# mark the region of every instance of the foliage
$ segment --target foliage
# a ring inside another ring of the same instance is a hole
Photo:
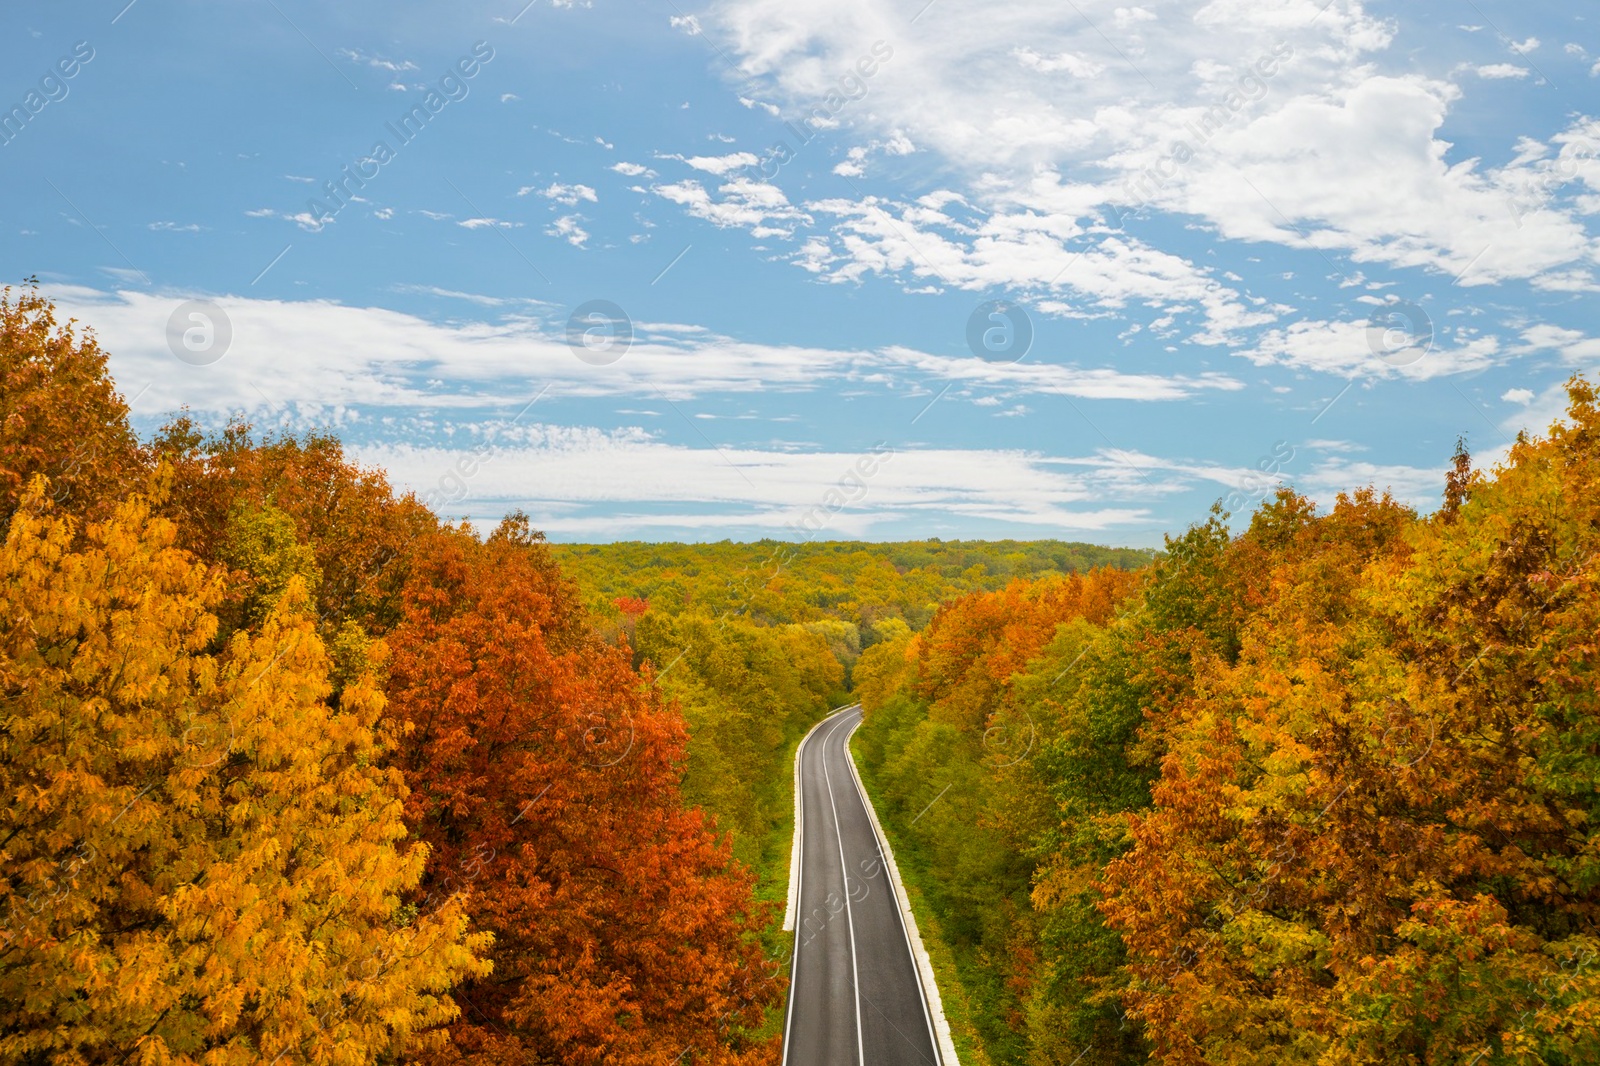
[[[1370,490],[1340,498],[1326,514],[1292,492],[1281,493],[1231,537],[1219,512],[1176,539],[1110,614],[1038,615],[1048,595],[1027,585],[952,601],[923,633],[869,649],[855,669],[869,714],[856,747],[899,835],[942,877],[929,898],[951,943],[969,1000],[981,1003],[989,1056],[1008,1062],[1542,1064],[1561,1066],[1600,1060],[1600,690],[1595,669],[1600,612],[1594,574],[1600,554],[1600,417],[1591,385],[1574,379],[1568,416],[1545,440],[1520,439],[1497,471],[1474,471],[1460,450],[1445,482],[1445,507],[1425,518]]]
[[[640,617],[636,632],[638,657],[657,665],[660,689],[681,709],[688,732],[685,798],[714,816],[718,828],[731,834],[734,851],[746,865],[758,868],[768,836],[786,819],[793,800],[786,758],[795,741],[828,710],[834,696],[843,690],[844,671],[823,636],[803,626],[760,626],[734,619],[718,622],[693,614],[673,616],[653,610]]]
[[[686,735],[681,710],[652,685],[652,668],[599,629],[539,538],[515,515],[488,541],[440,522],[412,496],[396,497],[381,473],[356,467],[330,435],[257,438],[239,421],[208,434],[182,414],[140,449],[94,344],[55,327],[48,301],[27,295],[2,307],[0,475],[11,530],[0,564],[0,778],[9,801],[0,835],[0,1062],[674,1062],[770,1063],[777,1056],[763,1026],[784,985],[761,951],[769,910],[754,903],[751,878],[703,814],[683,801]],[[760,634],[794,679],[774,689],[803,721],[843,679],[823,637],[795,629]],[[21,487],[39,472],[55,476],[19,505]],[[86,460],[71,449],[77,441],[102,442]],[[625,602],[636,621],[649,605]]]
[[[1600,1060],[1600,416],[1593,387],[1574,378],[1567,419],[1484,472],[1459,448],[1432,516],[1365,490],[1326,510],[1285,490],[1234,536],[1217,510],[1154,555],[1059,542],[550,546],[516,514],[486,538],[446,525],[324,434],[259,438],[238,421],[209,434],[183,414],[141,448],[92,336],[57,324],[47,299],[5,291],[0,304],[0,777],[0,1063],[772,1063],[782,987],[766,890],[784,875],[792,745],[852,685],[867,714],[854,742],[864,775],[926,904],[988,1062],[1039,1065],[1268,1063],[1575,1066]]]
[[[666,614],[695,613],[715,618],[738,617],[761,624],[789,624],[832,620],[854,624],[859,633],[860,651],[884,639],[880,625],[898,619],[917,631],[926,626],[946,598],[967,592],[1000,590],[1014,579],[1086,571],[1098,567],[1136,568],[1150,562],[1151,552],[1058,541],[933,541],[875,544],[828,542],[790,543],[768,540],[751,543],[668,544],[627,542],[598,545],[552,545],[561,567],[577,581],[596,616],[611,614],[610,603],[619,596],[641,597]]]
[[[423,908],[466,888],[476,925],[495,934],[493,979],[470,982],[457,993],[472,1007],[437,1062],[665,1063],[693,1049],[701,1062],[765,1062],[770,1047],[746,1037],[779,993],[752,937],[766,917],[750,906],[750,878],[716,841],[700,814],[681,805],[678,784],[684,741],[682,724],[620,650],[593,636],[541,540],[519,516],[508,520],[485,542],[458,531],[442,532],[420,549],[393,640],[391,713],[412,723],[399,759],[413,785],[407,818],[436,854],[424,886]]]
[[[481,974],[486,935],[471,933],[460,899],[412,921],[398,899],[421,876],[427,851],[403,845],[401,774],[381,766],[388,743],[377,722],[385,700],[368,675],[347,687],[337,707],[328,705],[327,657],[308,616],[304,584],[294,578],[256,631],[235,633],[221,652],[211,654],[221,583],[172,545],[176,531],[136,498],[118,506],[106,522],[91,524],[78,550],[73,521],[52,512],[41,479],[14,516],[0,559],[0,677],[5,709],[0,731],[0,784],[6,796],[0,889],[0,1062],[254,1063],[289,1054],[294,1061],[369,1063],[427,1042],[425,1031],[457,1014],[448,987],[468,974]]]
[[[413,496],[395,497],[383,472],[351,464],[336,437],[317,434],[254,439],[248,425],[235,421],[208,437],[186,414],[169,422],[149,445],[150,460],[172,468],[170,492],[157,510],[178,524],[180,546],[206,562],[220,562],[255,574],[241,550],[256,556],[267,548],[265,542],[251,549],[240,539],[271,537],[272,551],[296,553],[285,540],[284,517],[293,522],[294,540],[310,551],[310,557],[286,558],[275,565],[321,576],[314,584],[316,617],[326,634],[353,620],[375,636],[385,633],[398,621],[400,597],[417,541],[438,528],[438,520]]]
[[[127,408],[106,373],[106,357],[90,333],[80,337],[70,324],[58,326],[51,303],[32,289],[15,293],[9,287],[0,291],[0,518],[9,518],[33,476],[49,477],[51,499],[75,513],[103,514],[120,492],[130,487],[139,467],[136,440],[126,424]]]
[[[1057,675],[1081,652],[1082,634],[1105,625],[1138,585],[1138,576],[1121,570],[1096,570],[1084,575],[1053,576],[948,600],[922,634],[901,634],[867,651],[856,671],[867,719],[854,742],[870,787],[884,808],[891,831],[907,839],[906,858],[938,876],[921,878],[956,961],[967,1000],[978,1005],[977,1025],[993,1061],[1021,1061],[1026,1055],[1029,1010],[1034,1010],[1044,928],[1032,898],[1033,849],[1053,821],[1049,794],[1033,771],[1060,732],[1057,719],[1041,715],[1035,685],[1025,698],[1016,688],[1039,680],[1020,672],[1027,665],[1042,670],[1038,658],[1048,645],[1050,672]],[[1059,1019],[1051,1019],[1040,1031],[1059,1031]],[[1080,1044],[1062,1061],[1069,1062],[1083,1049]]]

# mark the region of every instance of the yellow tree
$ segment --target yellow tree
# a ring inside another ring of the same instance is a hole
[[[1134,848],[1106,868],[1103,910],[1128,947],[1130,981],[1122,998],[1149,1034],[1157,1062],[1212,1065],[1300,1062],[1575,1066],[1600,1060],[1600,690],[1595,671],[1600,613],[1594,572],[1600,555],[1600,415],[1591,386],[1575,380],[1568,419],[1543,440],[1520,440],[1492,475],[1473,474],[1463,452],[1447,482],[1444,509],[1423,521],[1366,491],[1319,518],[1287,498],[1259,513],[1245,539],[1266,552],[1236,660],[1203,663],[1192,690],[1165,715],[1161,734],[1169,743],[1151,812],[1129,819]]]
[[[404,787],[396,770],[380,768],[388,744],[376,725],[384,703],[369,674],[345,686],[338,707],[329,704],[328,659],[315,630],[303,581],[293,578],[257,630],[241,630],[215,648],[220,581],[172,545],[176,530],[138,499],[120,504],[77,542],[74,520],[54,514],[41,479],[24,496],[0,553],[0,778],[6,801],[0,835],[0,1063],[368,1063],[403,1053],[458,1013],[446,990],[464,975],[483,975],[487,937],[469,934],[457,900],[417,919],[399,901],[423,873],[425,848],[402,848]]]
[[[90,334],[79,337],[70,324],[57,324],[51,303],[31,288],[15,293],[8,287],[0,292],[0,516],[9,515],[32,477],[42,473],[51,479],[51,494],[58,503],[78,514],[97,507],[139,470],[138,447],[126,421],[127,408],[105,372],[106,357]]]
[[[1372,575],[1373,609],[1396,634],[1395,650],[1405,667],[1400,683],[1367,702],[1369,727],[1389,764],[1376,787],[1357,780],[1368,816],[1393,842],[1375,862],[1350,853],[1331,868],[1399,911],[1388,929],[1369,921],[1347,921],[1357,947],[1340,973],[1341,1063],[1385,1061],[1572,1064],[1600,1061],[1600,642],[1600,414],[1592,385],[1574,378],[1567,415],[1544,439],[1519,438],[1503,465],[1489,474],[1471,474],[1464,452],[1458,456],[1443,510],[1415,533],[1411,563]]]

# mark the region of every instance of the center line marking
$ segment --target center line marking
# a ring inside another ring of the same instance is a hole
[[[857,1036],[859,1066],[865,1066],[860,1003],[859,973],[857,963],[852,911],[849,895],[847,865],[843,848],[842,831],[827,763],[827,743],[839,729],[836,724],[824,740],[822,759],[825,781],[832,810],[841,863],[841,873],[845,883],[844,888],[845,906],[850,939]]]

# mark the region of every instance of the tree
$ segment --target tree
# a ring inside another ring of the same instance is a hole
[[[171,489],[158,511],[178,523],[179,545],[205,562],[219,562],[241,571],[238,588],[279,579],[250,566],[275,558],[274,567],[291,567],[311,580],[316,614],[326,640],[351,621],[366,633],[380,637],[398,621],[400,592],[417,542],[438,527],[438,519],[413,496],[396,497],[382,471],[362,467],[348,460],[338,439],[324,434],[255,440],[248,425],[237,420],[208,436],[185,414],[166,425],[148,448],[154,460],[172,466]],[[291,525],[293,541],[311,553],[308,559],[277,557]]]
[[[119,504],[78,541],[77,523],[53,509],[41,478],[23,499],[0,553],[0,781],[7,801],[0,830],[0,1062],[239,1064],[277,1061],[371,1063],[428,1045],[430,1029],[456,1016],[448,988],[465,975],[484,975],[485,935],[469,935],[459,900],[414,918],[399,900],[422,874],[426,849],[402,848],[404,788],[397,771],[380,769],[387,741],[377,725],[384,701],[369,671],[329,706],[328,660],[314,629],[304,583],[294,577],[257,629],[238,631],[214,654],[221,580],[173,546],[177,530],[138,498]]]
[[[1592,665],[1600,611],[1590,564],[1600,556],[1600,422],[1589,386],[1574,381],[1569,419],[1543,441],[1521,440],[1492,477],[1474,472],[1458,450],[1441,511],[1425,520],[1368,491],[1341,500],[1327,516],[1289,498],[1259,514],[1240,544],[1250,559],[1235,657],[1201,661],[1192,687],[1168,710],[1161,733],[1167,747],[1151,810],[1128,818],[1133,848],[1106,868],[1102,909],[1127,946],[1129,981],[1122,997],[1164,1063],[1581,1063],[1600,1055],[1600,865],[1594,858],[1600,705]]]
[[[34,475],[50,477],[52,499],[75,513],[99,513],[141,472],[137,444],[126,420],[127,408],[106,372],[106,357],[90,334],[78,337],[71,322],[59,327],[51,303],[32,289],[15,294],[9,286],[0,292],[0,519],[9,518]]]
[[[495,934],[493,979],[470,981],[457,993],[468,1009],[432,1062],[659,1064],[693,1051],[700,1061],[735,1064],[771,1061],[773,1044],[749,1036],[782,992],[754,937],[767,916],[752,906],[749,875],[736,867],[699,812],[684,808],[679,793],[684,727],[645,678],[633,673],[627,652],[590,634],[582,611],[539,537],[516,515],[484,543],[464,531],[442,531],[420,546],[392,642],[391,715],[408,732],[398,759],[411,785],[407,818],[434,851],[417,905],[424,911],[463,891],[476,926]]]
[[[869,715],[885,704],[904,684],[910,663],[908,658],[912,636],[909,626],[899,619],[890,619],[879,623],[877,627],[883,638],[864,651],[851,672],[855,696],[862,705],[864,713]]]

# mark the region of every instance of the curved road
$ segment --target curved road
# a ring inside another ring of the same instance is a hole
[[[932,1023],[896,895],[863,795],[849,761],[848,739],[862,719],[859,705],[839,711],[818,724],[804,741],[797,756],[801,800],[799,832],[800,878],[790,992],[784,1036],[783,1066],[940,1066]]]

